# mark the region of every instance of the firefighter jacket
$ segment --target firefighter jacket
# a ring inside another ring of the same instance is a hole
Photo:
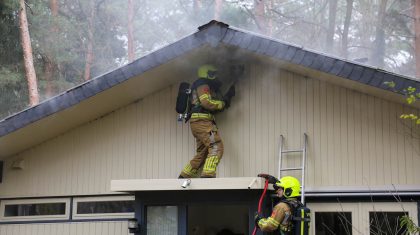
[[[292,217],[293,213],[292,209],[288,204],[295,202],[297,203],[296,199],[287,199],[288,202],[283,201],[278,203],[273,209],[271,216],[266,218],[263,218],[258,221],[258,225],[263,232],[271,232],[276,230],[279,229],[281,234],[288,234],[291,232],[292,226]]]
[[[217,81],[208,79],[200,78],[193,83],[191,88],[192,90],[192,100],[191,119],[199,119],[197,118],[213,120],[214,119],[213,114],[218,111],[224,110],[225,105],[224,101],[217,98],[218,94],[217,93],[219,89],[220,85]]]

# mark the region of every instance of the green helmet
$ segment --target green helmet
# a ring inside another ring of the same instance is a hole
[[[217,73],[217,69],[214,65],[208,64],[207,64],[199,67],[198,72],[198,77],[201,78],[212,79],[212,80],[216,78]]]
[[[290,176],[287,176],[283,177],[273,185],[276,190],[279,188],[283,188],[284,192],[283,194],[285,198],[291,198],[295,197],[300,196],[300,184],[299,180],[294,177]]]

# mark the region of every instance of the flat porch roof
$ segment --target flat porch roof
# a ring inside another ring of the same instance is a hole
[[[117,180],[111,180],[111,191],[120,192],[150,191],[157,191],[200,190],[239,190],[243,189],[256,190],[260,190],[264,188],[264,179],[257,177],[230,177],[228,178],[195,178],[191,179],[190,183],[186,188],[182,187],[183,183],[189,179],[139,179]]]

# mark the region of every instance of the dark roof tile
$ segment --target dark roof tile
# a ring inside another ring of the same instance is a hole
[[[364,69],[365,68],[359,65],[354,65],[350,75],[349,74],[348,78],[354,81],[356,81],[360,80]]]
[[[222,42],[225,43],[229,43],[233,38],[235,34],[236,33],[232,30],[228,30],[224,36],[223,35]]]
[[[325,57],[321,67],[320,70],[324,72],[328,73],[333,69],[335,62],[336,59],[324,56]]]
[[[345,63],[343,68],[342,69],[338,74],[338,76],[345,78],[348,78],[352,72],[353,68],[354,68],[354,64]]]
[[[91,83],[87,83],[87,84],[81,87],[86,97],[90,97],[96,94],[100,91],[97,86],[95,86]]]
[[[248,48],[250,45],[253,37],[252,35],[244,34],[240,36],[242,37],[242,39],[239,45],[238,46],[242,47],[240,48],[248,49]]]
[[[234,35],[230,41],[228,43],[235,46],[239,46],[243,38],[243,35],[244,33],[236,31],[234,34]]]
[[[266,50],[262,53],[269,56],[274,56],[280,47],[280,46],[275,45],[278,43],[271,41],[270,41],[268,46]]]
[[[264,52],[268,49],[270,44],[270,40],[266,39],[261,39],[261,42],[256,50],[256,52],[261,54],[265,54]]]
[[[284,59],[288,61],[291,61],[294,56],[298,50],[299,49],[293,46],[289,46],[289,47],[285,55]]]
[[[341,72],[343,68],[346,63],[345,61],[340,60],[336,59],[338,60],[335,60],[335,62],[333,66],[329,72],[330,74],[337,75]]]
[[[313,64],[316,58],[317,54],[313,52],[307,51],[304,56],[300,63],[298,63],[304,66],[308,67],[312,64]]]
[[[369,85],[371,85],[375,87],[380,87],[382,85],[383,81],[384,75],[383,71],[377,70],[374,74],[372,78],[369,82]]]
[[[289,46],[288,46],[284,44],[279,44],[277,48],[277,50],[274,56],[276,58],[284,60],[286,56]]]
[[[306,52],[300,49],[298,49],[295,54],[291,60],[291,62],[296,64],[300,64],[304,57],[306,53],[304,53]]]
[[[257,37],[258,36],[253,36],[251,40],[251,42],[248,48],[249,50],[254,52],[257,51],[258,48],[262,42],[262,39]]]
[[[385,73],[382,80],[381,85],[380,83],[378,87],[382,89],[389,90],[393,91],[394,89],[385,84],[385,82],[391,82],[395,80],[394,76],[392,74],[386,73]]]
[[[368,84],[373,77],[373,76],[376,71],[377,70],[368,67],[364,67],[366,68],[364,69],[362,74],[359,80],[358,81],[365,84]]]
[[[326,58],[324,55],[318,54],[315,58],[313,62],[309,67],[316,70],[320,70],[324,65]]]

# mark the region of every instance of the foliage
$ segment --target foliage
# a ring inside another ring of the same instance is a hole
[[[419,234],[420,232],[420,227],[416,225],[412,219],[412,218],[407,215],[405,215],[400,219],[401,225],[401,227],[406,227],[407,229],[406,235],[407,234]]]
[[[401,91],[401,93],[405,94],[406,98],[406,102],[409,104],[412,104],[418,100],[416,99],[420,99],[420,92],[418,92],[416,88],[409,86]],[[401,114],[400,118],[403,119],[405,119],[412,120],[415,124],[420,125],[420,117],[412,113],[410,114]],[[392,89],[396,92],[400,92],[395,89],[396,85],[395,82],[391,81],[391,82],[388,81],[383,83]]]

